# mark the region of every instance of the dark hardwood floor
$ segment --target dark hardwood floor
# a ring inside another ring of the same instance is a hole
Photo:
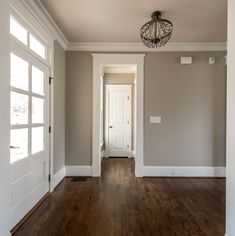
[[[225,179],[175,178],[134,178],[134,161],[131,159],[105,159],[102,163],[102,178],[76,179],[80,181],[75,181],[71,178],[65,178],[55,190],[29,218],[13,236],[30,236],[34,235],[47,236],[59,235],[72,236],[95,235],[99,236],[122,235],[131,235],[136,236],[140,235],[169,236],[224,236],[225,230]]]

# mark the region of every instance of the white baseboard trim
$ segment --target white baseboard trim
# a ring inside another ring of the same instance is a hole
[[[136,151],[134,150],[132,150],[132,156],[135,160],[136,155]]]
[[[92,176],[92,166],[87,166],[87,165],[82,166],[78,165],[80,166],[68,166],[64,167],[66,168],[66,176]]]
[[[155,177],[162,176],[171,177],[169,176],[175,177],[173,176],[184,177],[225,177],[226,175],[226,167],[204,167],[174,166],[144,166],[144,176]]]
[[[57,185],[62,181],[65,176],[66,170],[65,172],[65,167],[66,166],[62,167],[59,171],[54,174],[52,178],[51,191],[52,192]]]
[[[103,150],[102,155],[103,158],[108,158],[108,151],[107,150]]]
[[[144,166],[144,176],[149,177],[183,177],[225,177],[226,175],[226,167],[198,167],[178,166]],[[66,166],[62,168],[52,177],[51,191],[55,190],[54,189],[60,182],[65,176],[92,176],[92,166]]]
[[[103,158],[106,157],[106,152],[103,150],[101,153],[101,162]]]

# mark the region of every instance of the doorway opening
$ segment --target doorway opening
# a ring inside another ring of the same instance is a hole
[[[112,67],[105,67],[103,77],[103,85],[104,89],[103,94],[104,101],[101,105],[101,112],[105,113],[101,117],[101,123],[103,118],[103,134],[102,151],[102,156],[107,158],[110,157],[131,157],[135,158],[135,125],[136,121],[135,106],[135,67],[131,66],[125,67],[121,67],[117,65]]]
[[[92,153],[92,176],[100,176],[101,172],[101,162],[103,156],[135,156],[135,174],[138,178],[143,176],[143,132],[144,114],[143,110],[144,90],[144,54],[93,54],[93,104]],[[107,74],[123,74],[128,71],[132,73],[133,79],[133,84],[125,84],[116,78],[111,80],[116,84],[104,84],[111,82],[106,82],[107,78]],[[107,108],[111,109],[115,116],[109,114],[109,118],[104,116],[104,108],[107,109],[103,102],[110,104]],[[112,106],[108,99],[105,101],[104,93],[109,95],[112,102]],[[129,111],[130,115],[122,119],[120,117],[127,114]],[[134,87],[134,99],[132,98],[133,92]],[[135,104],[130,105],[132,100]],[[120,125],[118,129],[116,125]],[[129,101],[124,99],[128,99],[129,95]]]

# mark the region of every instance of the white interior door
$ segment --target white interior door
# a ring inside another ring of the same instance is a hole
[[[106,150],[108,156],[123,157],[125,156],[130,157],[131,155],[131,85],[107,85],[106,88]]]
[[[48,183],[49,168],[49,85],[48,81],[49,75],[49,68],[23,49],[16,47],[11,49],[10,62],[11,108],[10,154],[11,170],[11,204],[12,222],[13,226],[27,214],[35,205],[49,190],[49,181]]]

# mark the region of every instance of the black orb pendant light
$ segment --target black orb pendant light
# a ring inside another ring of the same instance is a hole
[[[173,29],[173,24],[169,20],[163,19],[161,17],[161,12],[159,11],[154,11],[151,16],[152,20],[143,25],[140,31],[140,34],[142,41],[145,45],[146,46],[150,48],[157,48],[165,45],[171,37]]]

